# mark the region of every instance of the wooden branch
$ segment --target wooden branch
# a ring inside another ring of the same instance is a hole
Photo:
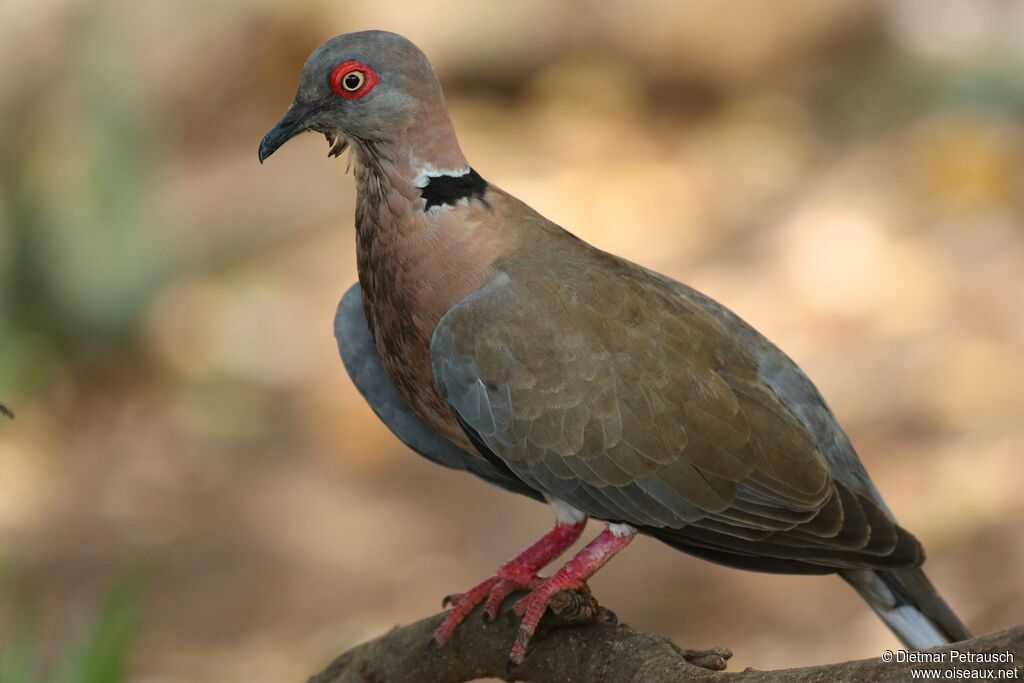
[[[572,624],[578,614],[547,615],[532,643],[525,664],[509,671],[507,655],[516,635],[519,620],[510,613],[516,597],[508,599],[495,622],[483,621],[481,609],[475,610],[457,632],[455,638],[443,648],[429,647],[430,637],[445,616],[444,612],[403,627],[396,627],[387,634],[346,651],[308,683],[461,683],[487,677],[535,683],[614,683],[635,681],[645,683],[675,683],[685,680],[742,683],[758,681],[796,683],[828,681],[909,681],[912,668],[944,671],[958,668],[957,680],[983,677],[962,674],[968,670],[995,670],[994,679],[1024,680],[1024,624],[955,645],[925,651],[944,654],[945,663],[883,662],[881,657],[805,668],[768,671],[723,672],[731,652],[723,648],[701,651],[683,650],[665,638],[614,623],[614,616],[604,623]],[[950,650],[1011,657],[1009,662],[977,662],[951,661]],[[940,672],[939,680],[950,680]]]

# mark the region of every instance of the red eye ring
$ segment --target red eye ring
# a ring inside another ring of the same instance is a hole
[[[355,60],[349,60],[338,65],[331,74],[329,81],[332,91],[336,94],[346,99],[359,99],[371,91],[380,81],[377,72],[370,66]],[[354,78],[345,78],[352,75]]]

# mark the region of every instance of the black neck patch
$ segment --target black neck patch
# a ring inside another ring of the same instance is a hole
[[[487,187],[487,183],[475,170],[471,169],[466,174],[459,176],[449,176],[445,175],[428,178],[427,186],[420,188],[421,196],[426,202],[425,211],[437,206],[453,205],[461,199],[482,199]]]

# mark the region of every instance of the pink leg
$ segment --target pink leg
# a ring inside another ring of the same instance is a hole
[[[486,598],[485,613],[488,618],[494,619],[501,604],[508,595],[518,590],[532,588],[540,582],[537,572],[559,556],[579,538],[587,521],[583,519],[578,521],[558,521],[553,529],[517,556],[498,569],[496,574],[464,593],[449,596],[444,599],[444,605],[452,604],[453,608],[433,635],[434,640],[440,647],[448,641],[456,628],[480,602]]]
[[[626,525],[609,525],[604,531],[547,580],[542,581],[514,606],[515,614],[523,617],[516,640],[510,654],[511,661],[517,665],[523,662],[528,644],[548,606],[550,600],[557,592],[579,588],[617,553],[628,544],[637,533],[635,529]]]

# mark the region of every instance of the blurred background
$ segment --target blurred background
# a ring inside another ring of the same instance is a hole
[[[427,463],[402,447],[367,409],[341,369],[330,325],[339,295],[354,281],[353,183],[320,136],[302,136],[259,167],[256,144],[289,104],[305,55],[333,34],[373,27],[402,32],[426,50],[441,76],[466,153],[481,174],[594,244],[681,279],[730,306],[789,352],[820,386],[900,520],[926,544],[929,574],[974,632],[988,632],[1024,619],[1024,182],[1024,2],[1017,0],[651,0],[644,2],[303,1],[5,0],[0,10],[0,395],[18,417],[0,421],[0,681],[302,681],[349,645],[438,611],[442,596],[473,584],[550,527],[546,508]],[[596,593],[627,622],[691,648],[725,645],[736,652],[731,669],[784,667],[873,656],[896,642],[854,593],[835,577],[774,577],[716,567],[641,538],[594,579]]]

